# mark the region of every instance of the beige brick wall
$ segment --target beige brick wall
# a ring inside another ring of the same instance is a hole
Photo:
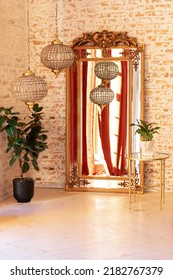
[[[15,1],[14,0],[6,1],[0,0],[0,106],[14,106],[18,111],[21,105],[21,111],[25,110],[24,109],[24,105],[19,102],[12,96],[11,91],[11,83],[15,77],[21,76],[26,66],[26,43],[25,39],[26,35],[26,27],[25,0]],[[6,139],[5,134],[0,134],[0,188],[0,199],[7,197],[11,193],[12,187],[12,178],[19,173],[17,173],[17,166],[13,168],[9,167],[8,163],[9,161],[9,156],[5,153],[6,147]]]
[[[173,16],[173,0],[106,0],[102,1],[82,0],[58,0],[58,22],[59,38],[65,43],[69,43],[75,38],[82,35],[83,32],[96,31],[101,31],[105,29],[117,31],[127,31],[130,36],[138,37],[138,42],[145,44],[145,118],[150,121],[157,122],[161,127],[160,135],[156,137],[156,145],[160,150],[170,153],[171,157],[166,164],[166,178],[168,190],[173,190],[173,161],[172,157],[173,121],[172,117],[173,99]],[[40,64],[40,53],[43,48],[54,39],[55,31],[55,0],[30,0],[30,7],[31,68],[39,75],[45,78],[48,84],[49,91],[47,96],[41,103],[44,107],[46,112],[45,123],[49,131],[49,148],[40,159],[40,173],[31,172],[36,179],[37,185],[41,183],[48,186],[64,187],[65,183],[65,96],[66,87],[65,82],[66,75],[64,71],[57,79],[47,68]],[[22,109],[23,114],[27,113],[25,107],[20,101],[16,103],[16,99],[11,96],[10,85],[11,81],[25,71],[27,63],[26,46],[26,1],[22,0],[12,0],[4,1],[0,0],[0,11],[2,15],[0,19],[2,27],[0,31],[0,43],[1,51],[0,56],[1,66],[0,70],[1,100],[1,104],[19,107],[19,102]],[[9,171],[8,164],[3,149],[4,143],[1,135],[0,140],[2,147],[0,151],[2,170],[0,177],[2,184],[1,189],[9,185]],[[153,166],[147,166],[146,182],[152,184],[153,178]],[[14,177],[14,169],[11,174],[10,177]]]

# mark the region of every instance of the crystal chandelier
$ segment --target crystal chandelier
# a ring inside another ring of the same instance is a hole
[[[12,84],[12,91],[14,95],[15,95],[28,106],[31,111],[34,104],[34,103],[39,101],[44,98],[47,94],[48,90],[47,85],[44,79],[39,76],[36,76],[34,72],[30,70],[30,53],[29,32],[29,28],[30,30],[29,21],[29,0],[27,0],[27,17],[28,37],[28,68],[23,75],[15,80]]]
[[[96,63],[95,68],[94,67],[95,74],[98,78],[107,80],[111,80],[117,77],[119,73],[119,69],[117,65],[118,64],[116,64],[112,61],[104,61]]]
[[[95,104],[99,105],[101,109],[102,110],[103,110],[105,106],[111,102],[114,98],[114,92],[103,83],[101,83],[98,87],[94,88],[90,93],[90,100]]]
[[[108,104],[113,101],[114,97],[114,93],[110,88],[106,86],[107,82],[117,77],[119,73],[119,69],[117,65],[112,61],[103,61],[96,63],[94,70],[96,76],[102,80],[102,84],[92,90],[90,93],[90,100],[101,107],[101,110]]]
[[[48,68],[57,76],[58,76],[61,71],[66,68],[67,68],[73,64],[74,60],[74,53],[71,47],[68,46],[63,44],[58,38],[58,22],[57,17],[58,19],[58,15],[57,8],[58,10],[57,0],[56,2],[56,39],[50,44],[44,48],[43,49],[41,52],[41,62],[44,66]]]

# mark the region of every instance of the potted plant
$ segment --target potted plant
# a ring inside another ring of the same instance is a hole
[[[43,107],[41,107],[36,103],[33,107],[30,115],[25,121],[21,121],[19,117],[20,113],[16,112],[13,112],[13,107],[9,108],[0,107],[0,132],[5,132],[7,137],[7,144],[6,153],[11,152],[11,158],[9,162],[10,167],[17,162],[19,163],[20,174],[18,178],[13,179],[13,194],[15,199],[19,202],[29,202],[32,198],[34,194],[34,182],[33,178],[25,177],[24,178],[24,174],[27,173],[31,165],[32,165],[35,170],[39,172],[38,160],[39,154],[48,148],[47,145],[47,136],[43,130],[42,123],[42,119],[43,113],[42,111]]]
[[[130,126],[136,126],[137,128],[135,132],[135,134],[139,134],[140,136],[140,150],[142,154],[142,155],[147,156],[152,156],[154,152],[154,139],[153,141],[154,134],[159,133],[158,131],[160,128],[158,125],[157,127],[155,123],[147,123],[146,121],[139,119],[141,120],[137,120],[137,123],[131,123]]]

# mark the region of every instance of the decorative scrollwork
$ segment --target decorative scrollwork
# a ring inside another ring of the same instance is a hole
[[[129,182],[125,180],[117,184],[120,185],[122,187],[127,188],[129,186]]]
[[[137,42],[136,38],[130,37],[128,37],[127,32],[116,32],[104,30],[102,32],[88,33],[83,33],[83,36],[81,37],[76,38],[73,42],[72,46],[79,46],[86,45],[97,46],[101,48],[109,48],[109,47],[122,45],[123,46],[135,47],[137,46]]]
[[[87,57],[88,54],[86,50],[82,50],[82,52],[80,52],[74,47],[88,46],[92,46],[101,48],[102,50],[103,57],[106,58],[110,56],[108,49],[112,47],[125,47],[123,46],[128,47],[130,48],[124,49],[122,53],[121,51],[122,56],[127,57],[127,58],[132,60],[135,70],[137,70],[139,63],[140,58],[139,53],[143,50],[137,43],[137,39],[133,37],[129,37],[126,32],[116,32],[104,30],[101,32],[87,33],[83,33],[83,36],[77,38],[73,41],[72,46],[74,50],[75,56],[75,63],[78,59],[82,58]]]
[[[70,180],[69,185],[72,187],[76,186],[80,186],[82,185],[84,186],[89,184],[91,183],[87,181],[89,180],[83,179],[81,179],[78,175],[78,173],[77,166],[73,166],[71,172]]]
[[[133,183],[135,179],[135,185],[137,191],[142,191],[142,189],[140,185],[139,184],[139,174],[137,168],[135,170],[135,177],[134,179],[134,175],[132,172],[132,179],[131,186],[133,186]],[[124,180],[124,181],[119,183],[118,185],[120,185],[120,186],[125,188],[129,187],[129,181]]]
[[[139,52],[143,51],[142,50],[142,49],[143,48],[139,47],[135,50],[126,50],[125,48],[121,54],[125,57],[127,57],[132,60],[132,62],[134,66],[135,70],[137,70],[139,63],[140,57]]]

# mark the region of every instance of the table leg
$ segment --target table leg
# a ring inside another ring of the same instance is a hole
[[[132,163],[130,159],[129,160],[129,172],[128,170],[129,174],[129,209],[131,209],[131,194],[132,180],[132,176],[131,171],[132,173],[132,169],[131,166],[132,168]]]
[[[163,203],[165,203],[165,160],[163,160]]]
[[[160,163],[160,209],[162,209],[163,202],[164,204],[165,202],[165,160],[161,160]]]
[[[162,194],[163,196],[162,189],[162,160],[160,160],[160,211],[162,208]]]
[[[136,164],[135,160],[133,165],[134,173],[133,183],[134,193],[134,200],[136,203],[136,166],[135,162]]]
[[[131,209],[132,195],[132,189],[133,187],[134,197],[134,201],[136,201],[136,170],[135,159],[134,161],[130,159],[129,160],[129,209]],[[133,173],[133,179],[132,176],[132,171]]]
[[[161,186],[160,187],[162,191],[160,199],[161,200],[160,204],[161,202],[161,210],[162,208],[163,203],[165,203],[165,160],[161,160],[161,183],[160,181]]]

